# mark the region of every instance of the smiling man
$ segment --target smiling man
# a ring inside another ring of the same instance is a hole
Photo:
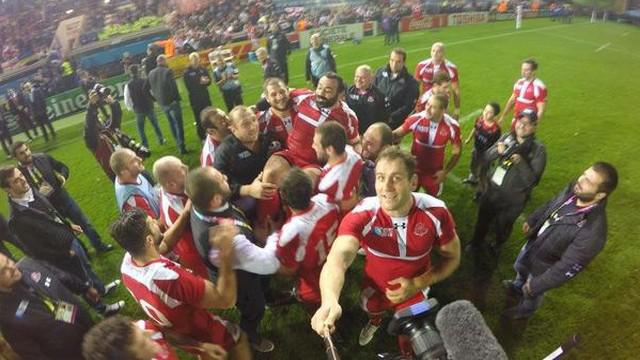
[[[523,231],[529,240],[522,249],[514,265],[517,275],[515,280],[503,282],[505,288],[514,294],[521,297],[519,305],[504,312],[504,316],[517,319],[531,316],[539,306],[546,291],[560,286],[575,276],[587,266],[604,247],[607,240],[606,204],[609,196],[617,187],[618,175],[614,166],[605,162],[596,162],[589,168],[574,182],[568,185],[561,193],[531,214],[523,225]]]
[[[450,276],[460,263],[460,242],[455,230],[455,223],[444,202],[426,194],[411,192],[417,182],[415,171],[415,158],[395,146],[386,149],[379,155],[376,166],[376,196],[364,199],[343,219],[320,277],[322,304],[312,319],[312,327],[318,334],[323,335],[334,330],[337,319],[341,316],[342,310],[338,302],[344,283],[346,271],[353,261],[360,246],[365,252],[364,280],[361,295],[363,309],[369,314],[369,321],[361,331],[359,340],[360,346],[369,343],[382,321],[382,316],[386,310],[397,310],[422,301],[427,295],[430,286]],[[435,265],[430,264],[432,249],[439,253],[439,260]],[[408,342],[400,341],[401,350],[405,353],[411,352]]]

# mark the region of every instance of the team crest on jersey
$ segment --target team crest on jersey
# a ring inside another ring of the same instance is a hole
[[[424,224],[423,223],[419,223],[415,225],[414,230],[414,234],[417,236],[426,236],[429,231],[428,227]]]
[[[376,236],[383,237],[392,237],[394,232],[394,228],[375,227],[374,226],[373,231]]]
[[[31,276],[31,278],[34,283],[38,283],[40,281],[41,277],[41,273],[39,272],[32,272],[30,276]]]

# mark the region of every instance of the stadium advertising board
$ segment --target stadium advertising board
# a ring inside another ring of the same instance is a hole
[[[352,39],[362,39],[365,35],[369,36],[373,36],[377,35],[377,26],[375,22],[364,23],[348,24],[330,27],[326,27],[299,32],[299,38],[300,48],[310,48],[310,38],[314,33],[319,32],[326,43],[339,42]]]
[[[448,25],[451,26],[465,25],[485,23],[489,20],[489,12],[469,12],[467,13],[460,13],[452,14],[448,15]]]
[[[409,16],[402,18],[400,24],[400,31],[403,32],[416,31],[426,29],[443,27],[447,26],[448,22],[448,15],[444,14],[445,15],[431,15],[423,16],[420,18],[416,18]]]
[[[87,106],[87,97],[83,91],[79,88],[77,88],[46,98],[47,106],[47,112],[51,120],[67,116],[71,114],[85,110]],[[124,95],[124,87],[129,80],[128,76],[123,74],[99,82],[111,90],[112,94],[118,98],[122,98]]]
[[[489,21],[493,21],[514,20],[515,18],[515,12],[510,12],[508,13],[491,13],[489,16]],[[528,10],[523,10],[523,18],[527,18],[546,17],[550,16],[548,9],[543,9],[538,11]]]

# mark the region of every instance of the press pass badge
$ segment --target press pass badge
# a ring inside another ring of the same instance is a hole
[[[501,186],[503,182],[505,176],[507,172],[507,170],[501,166],[498,166],[495,170],[493,175],[491,179],[492,182],[499,186]]]
[[[77,311],[77,306],[63,301],[59,301],[56,303],[56,307],[54,311],[55,316],[55,320],[66,322],[64,323],[74,324],[76,319]]]

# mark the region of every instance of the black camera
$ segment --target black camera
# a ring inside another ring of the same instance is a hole
[[[101,99],[103,99],[110,95],[111,95],[111,90],[107,87],[99,83],[97,83],[93,86],[92,91],[95,91]]]
[[[148,148],[136,141],[131,137],[122,132],[120,129],[115,129],[114,133],[119,144],[124,147],[129,149],[135,152],[140,158],[145,159],[151,156],[151,152]]]
[[[505,146],[505,149],[501,156],[503,160],[507,160],[519,150],[519,144],[516,138],[513,134],[509,134],[504,140],[503,142]]]
[[[400,310],[395,313],[387,328],[389,334],[394,336],[403,335],[409,338],[414,354],[414,359],[421,360],[447,360],[447,352],[439,333],[431,322],[427,319],[430,315],[434,315],[438,307],[438,301],[434,298],[430,298]],[[390,358],[389,357],[379,357],[389,359]]]

